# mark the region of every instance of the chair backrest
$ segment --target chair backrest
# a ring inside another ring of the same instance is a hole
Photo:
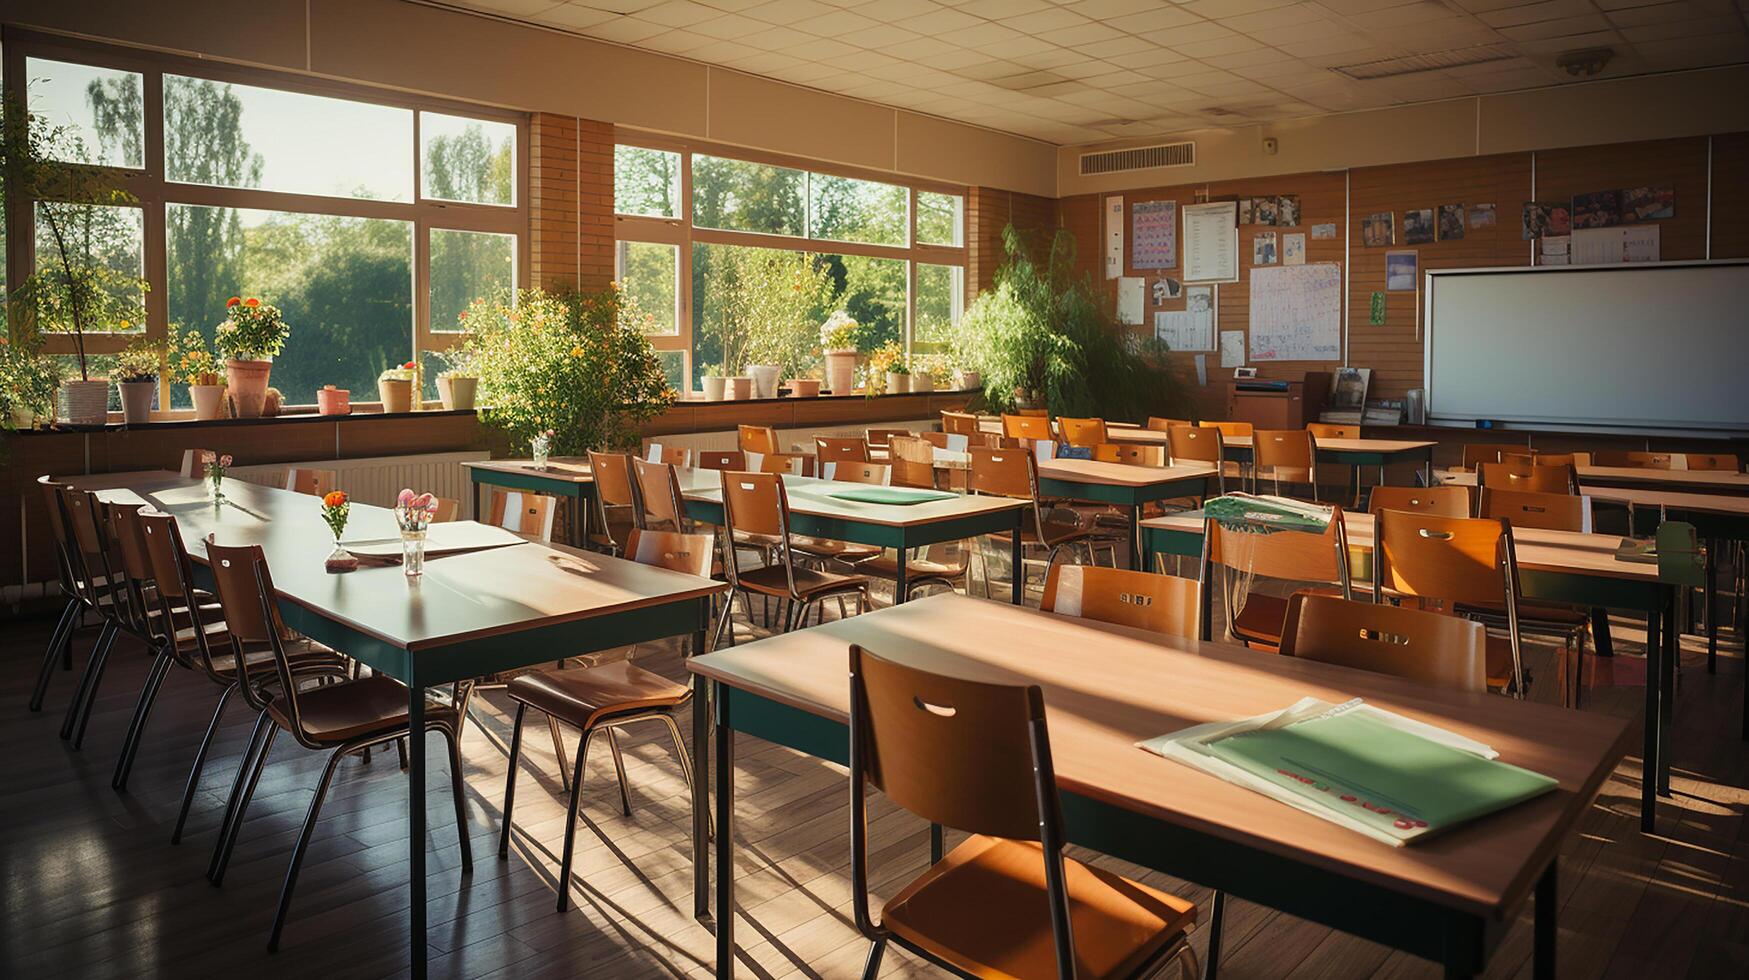
[[[1108,442],[1106,422],[1100,418],[1079,418],[1059,417],[1057,422],[1062,440],[1070,446],[1092,448]]]
[[[138,503],[107,503],[101,505],[101,514],[118,560],[115,570],[121,573],[126,600],[119,612],[138,633],[153,637],[155,642],[162,638],[163,621],[154,619],[148,612],[147,597],[152,578],[152,570],[135,514],[145,505]]]
[[[970,436],[980,432],[978,418],[975,414],[949,411],[941,411],[942,428],[944,432]]]
[[[1499,463],[1508,465],[1512,472],[1522,472],[1524,467],[1542,466],[1553,467],[1578,465],[1579,456],[1574,453],[1538,453],[1501,451]]]
[[[1309,430],[1255,430],[1253,434],[1253,462],[1259,476],[1269,476],[1279,482],[1285,479],[1294,482],[1312,482],[1316,456],[1314,437]]]
[[[1016,414],[1004,414],[1002,418],[1004,434],[1009,437],[1029,441],[1050,440],[1054,437],[1048,417],[1038,415]]]
[[[217,679],[206,621],[210,614],[204,613],[200,602],[189,601],[195,592],[192,566],[176,520],[173,516],[147,507],[136,512],[135,518],[149,564],[161,615],[170,622],[172,608],[184,608],[194,638],[198,659],[185,661],[204,670]]]
[[[1299,592],[1290,598],[1280,654],[1388,674],[1447,689],[1474,691],[1486,691],[1486,630],[1481,622],[1382,603],[1361,602]]]
[[[1630,451],[1598,451],[1593,454],[1593,465],[1605,467],[1623,467],[1657,469],[1680,469],[1687,463],[1683,454],[1660,452]]]
[[[101,506],[95,494],[66,485],[56,485],[60,503],[60,511],[67,526],[66,539],[71,550],[69,557],[74,563],[74,569],[84,599],[94,606],[104,595],[114,599],[120,592],[115,565],[108,546],[108,535],[102,526]]]
[[[839,462],[828,464],[829,470],[821,475],[827,479],[843,482],[884,486],[890,484],[892,468],[886,464],[862,462]]]
[[[863,437],[822,437],[815,438],[816,459],[821,466],[833,462],[869,462],[868,450],[869,442]]]
[[[183,451],[180,462],[179,475],[185,479],[199,479],[205,476],[202,460],[209,455],[216,455],[213,450],[195,449],[188,449]]]
[[[1208,563],[1246,571],[1267,578],[1295,581],[1311,581],[1340,585],[1346,593],[1350,587],[1345,528],[1340,507],[1335,507],[1330,525],[1322,532],[1283,530],[1265,534],[1226,529],[1214,520],[1205,520],[1205,552]]]
[[[891,438],[895,436],[911,436],[915,434],[910,429],[880,428],[867,428],[864,437],[867,446],[872,448],[876,447],[885,448],[889,446]]]
[[[669,464],[655,463],[633,458],[631,465],[638,487],[640,504],[637,523],[638,527],[647,530],[668,524],[676,531],[686,531],[684,502],[681,494],[676,468]],[[626,554],[630,555],[629,540]]]
[[[1576,491],[1576,472],[1573,466],[1526,466],[1510,461],[1492,463],[1478,463],[1477,470],[1479,487],[1489,489],[1571,494]]]
[[[919,488],[935,488],[934,446],[923,438],[894,435],[889,442],[889,453],[892,485]]]
[[[431,523],[444,523],[453,522],[459,519],[460,513],[461,501],[454,498],[434,497],[435,503]]]
[[[1585,532],[1592,531],[1590,497],[1572,494],[1506,490],[1483,488],[1480,497],[1479,517],[1491,519],[1506,519],[1513,527]]]
[[[1522,455],[1531,453],[1529,446],[1522,444],[1494,444],[1479,443],[1463,445],[1462,468],[1473,471],[1479,463],[1492,463],[1499,462],[1503,453]]]
[[[1166,446],[1126,443],[1107,443],[1093,447],[1093,456],[1095,460],[1141,466],[1164,467],[1167,461]]]
[[[61,494],[67,485],[56,482],[47,474],[36,479],[47,513],[62,589],[69,596],[79,595],[81,588],[74,555],[74,545],[68,537],[69,529],[65,517]]]
[[[631,455],[624,453],[609,453],[590,450],[587,455],[589,460],[596,498],[600,507],[632,507],[635,502],[631,471]]]
[[[544,495],[514,491],[493,494],[488,523],[541,543],[550,543],[555,514],[554,498]]]
[[[975,493],[1031,500],[1034,494],[1034,483],[1030,453],[1022,449],[993,449],[971,446],[968,489]]]
[[[713,535],[633,528],[629,533],[625,551],[626,558],[636,562],[708,578],[712,568],[714,541]]]
[[[1170,456],[1173,462],[1204,462],[1219,465],[1222,461],[1224,449],[1224,435],[1220,429],[1211,427],[1176,426],[1167,430]]]
[[[1686,453],[1684,461],[1688,470],[1737,472],[1742,468],[1740,458],[1733,454],[1717,453]]]
[[[1515,589],[1508,586],[1512,566],[1510,528],[1501,520],[1478,518],[1449,518],[1386,509],[1378,514],[1375,523],[1374,570],[1375,600],[1387,590],[1396,594],[1459,603],[1491,604],[1510,601]]]
[[[735,532],[776,537],[786,536],[787,524],[787,502],[781,478],[777,473],[728,471],[722,474],[722,493],[726,522]]]
[[[1360,425],[1319,423],[1308,423],[1306,429],[1312,434],[1315,439],[1356,439],[1361,438],[1361,429]]]
[[[289,721],[292,735],[305,745],[317,744],[303,730],[299,708],[299,690],[280,639],[285,631],[279,615],[273,584],[264,553],[259,545],[220,546],[209,533],[206,544],[208,563],[231,645],[240,692],[253,707],[265,707],[257,688],[265,680],[263,666],[251,664],[244,649],[266,644],[274,653],[274,670],[280,683],[273,696]]]
[[[1150,416],[1147,421],[1146,428],[1157,431],[1169,431],[1172,427],[1185,426],[1192,426],[1192,421],[1180,419]]]
[[[698,469],[719,470],[740,470],[746,468],[746,453],[738,450],[698,450],[694,464]]]
[[[334,470],[293,467],[287,469],[284,490],[321,497],[337,488],[337,474]]]
[[[1040,607],[1043,611],[1182,636],[1199,635],[1200,587],[1195,579],[1132,570],[1073,564],[1053,564],[1048,574]]]
[[[1205,421],[1198,422],[1199,427],[1215,429],[1221,432],[1224,437],[1245,436],[1251,436],[1254,431],[1253,423],[1240,421]]]
[[[692,451],[682,447],[666,447],[659,443],[652,442],[648,445],[642,457],[652,462],[663,463],[678,466],[688,466],[692,457]]]
[[[749,451],[746,455],[746,462],[749,468],[757,468],[760,472],[773,473],[784,473],[803,475],[805,458],[799,454],[777,453],[763,454]]]
[[[766,454],[779,452],[780,450],[775,428],[768,426],[741,424],[738,428],[738,448],[745,452]]]
[[[1406,511],[1448,517],[1468,517],[1472,515],[1470,487],[1461,485],[1443,485],[1427,488],[1388,486],[1377,486],[1372,488],[1369,495],[1369,511],[1375,515],[1385,509]]]

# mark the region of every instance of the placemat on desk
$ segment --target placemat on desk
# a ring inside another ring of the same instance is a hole
[[[830,492],[824,495],[837,499],[858,502],[903,506],[955,498],[956,494],[917,488],[903,488],[871,486]]]

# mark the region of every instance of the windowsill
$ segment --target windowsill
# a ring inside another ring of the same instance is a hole
[[[103,425],[74,425],[59,421],[51,427],[16,431],[15,435],[85,433],[140,430],[163,430],[183,428],[213,428],[223,426],[244,426],[334,422],[339,423],[362,419],[411,419],[437,417],[474,416],[475,410],[445,410],[437,408],[401,413],[384,413],[375,404],[355,404],[351,413],[343,415],[323,415],[316,412],[314,406],[297,406],[276,416],[251,418],[194,419],[191,412],[163,413],[149,422],[130,425],[120,422],[120,412],[110,412],[112,421]]]
[[[861,390],[843,394],[823,393],[817,396],[799,397],[784,395],[774,398],[760,398],[707,400],[699,392],[681,398],[675,403],[690,407],[720,405],[737,406],[758,404],[762,405],[807,403],[823,401],[866,400],[878,400],[913,397],[946,396],[956,396],[974,394],[982,388],[969,389],[937,388],[929,391],[894,394],[879,393],[871,395]]]

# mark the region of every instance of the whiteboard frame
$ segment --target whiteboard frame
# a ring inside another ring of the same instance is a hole
[[[1472,415],[1440,415],[1436,410],[1433,367],[1435,344],[1435,291],[1438,279],[1480,275],[1553,275],[1607,271],[1627,273],[1686,268],[1749,267],[1749,259],[1720,259],[1716,260],[1679,260],[1643,263],[1541,266],[1514,266],[1429,270],[1423,272],[1423,284],[1425,320],[1423,375],[1424,400],[1427,426],[1473,428],[1480,419]],[[1514,418],[1488,419],[1498,428],[1631,434],[1674,434],[1694,436],[1710,435],[1740,437],[1749,432],[1749,425],[1732,427],[1659,421],[1596,423],[1536,417]]]

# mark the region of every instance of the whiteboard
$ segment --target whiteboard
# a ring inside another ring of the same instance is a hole
[[[1567,266],[1502,269],[1443,270],[1426,274],[1426,377],[1429,421],[1470,425],[1479,419],[1570,428],[1749,431],[1749,261],[1651,263],[1604,268]]]
[[[1252,361],[1328,361],[1341,359],[1341,277],[1338,263],[1321,263],[1308,265],[1253,267],[1250,274],[1249,352]]]

